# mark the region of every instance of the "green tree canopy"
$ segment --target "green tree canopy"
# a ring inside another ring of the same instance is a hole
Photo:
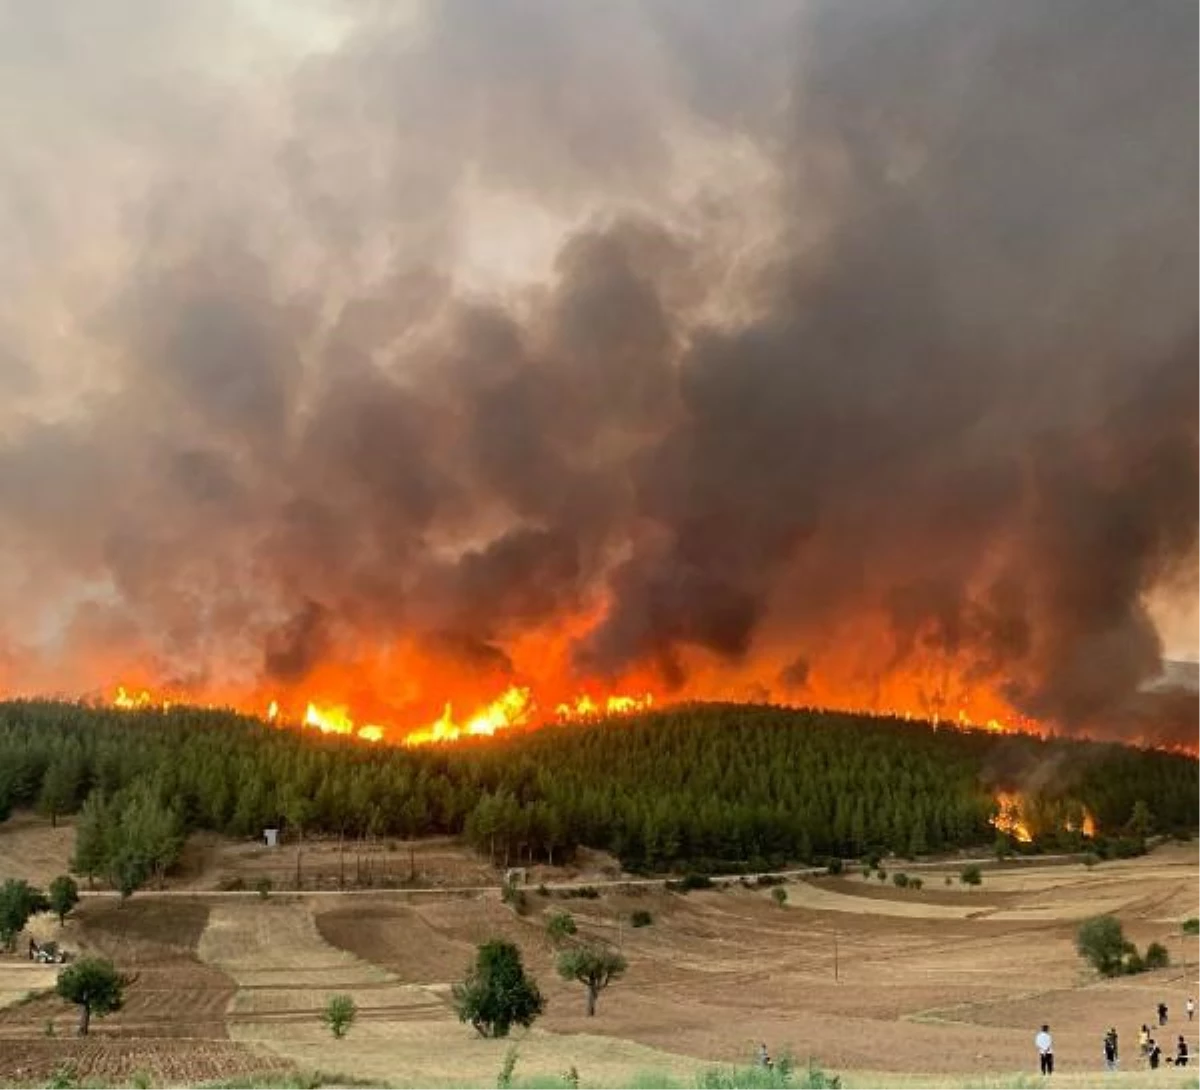
[[[1076,937],[1076,949],[1102,976],[1117,976],[1122,970],[1126,956],[1134,951],[1133,945],[1126,940],[1121,923],[1110,914],[1086,919],[1079,927]]]
[[[525,973],[520,952],[516,945],[499,939],[479,945],[475,962],[464,981],[454,986],[452,995],[460,1020],[471,1024],[482,1037],[506,1037],[513,1025],[528,1027],[543,1012],[545,1001],[534,980]]]
[[[80,1007],[79,1035],[84,1036],[88,1035],[92,1014],[100,1017],[119,1010],[123,1006],[125,990],[129,983],[127,978],[118,973],[111,962],[103,959],[85,958],[67,967],[59,974],[56,985],[57,995]]]
[[[74,880],[68,875],[60,875],[53,880],[48,889],[48,907],[57,915],[61,927],[64,923],[65,918],[80,901],[78,887]]]
[[[585,985],[587,1016],[594,1016],[599,993],[613,980],[623,975],[627,968],[627,961],[620,952],[607,947],[590,944],[583,944],[563,951],[558,958],[558,972],[564,979],[579,981]]]
[[[11,952],[15,946],[16,939],[32,915],[46,910],[49,906],[45,895],[23,879],[9,879],[0,888],[0,946]]]

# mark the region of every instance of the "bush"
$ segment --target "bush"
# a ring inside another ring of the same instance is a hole
[[[909,879],[906,873],[902,872],[897,872],[892,875],[894,885],[898,888],[907,888],[909,884]]]
[[[711,877],[706,874],[691,873],[684,876],[680,884],[681,889],[685,891],[711,889],[714,885]]]
[[[886,882],[887,878],[887,871],[881,868],[876,872],[876,876],[879,882]]]
[[[839,857],[834,857],[829,859],[826,871],[827,875],[832,876],[837,876],[842,874],[844,869],[844,861]]]
[[[1170,962],[1169,954],[1167,948],[1158,942],[1151,942],[1146,949],[1144,957],[1144,965],[1147,970],[1166,968]]]
[[[1131,944],[1123,959],[1114,972],[1104,975],[1114,975],[1118,974],[1135,975],[1145,971],[1146,966],[1140,953]]]
[[[754,884],[759,887],[773,887],[785,884],[787,879],[777,875],[768,874],[764,874],[757,877]]]
[[[1120,922],[1112,915],[1102,915],[1085,920],[1079,927],[1076,937],[1076,949],[1102,976],[1114,976],[1124,971],[1129,971],[1127,958],[1136,957],[1136,951],[1125,938]],[[1133,971],[1141,971],[1140,958],[1138,969]]]
[[[959,883],[973,887],[978,886],[982,883],[982,873],[980,867],[976,864],[970,864],[962,869],[959,876]]]
[[[1200,918],[1192,917],[1182,921],[1182,930],[1185,935],[1195,935],[1200,934]]]
[[[563,891],[562,896],[568,899],[572,899],[576,898],[593,900],[599,898],[599,892],[595,887],[589,886],[571,888]]]
[[[772,890],[772,896],[778,905],[782,907],[786,904],[788,897],[786,889],[779,887],[777,887]]]
[[[557,945],[569,936],[576,934],[577,928],[574,918],[569,912],[559,911],[550,915],[546,924],[546,932],[551,941]]]
[[[868,865],[864,864],[861,869],[861,874],[864,879],[869,879],[872,873],[872,868]]]
[[[345,1036],[357,1016],[357,1006],[350,995],[340,994],[330,997],[320,1018],[329,1028],[335,1038],[340,1039]]]
[[[923,878],[915,876],[908,880],[908,886],[910,889],[919,890],[923,888]]]
[[[268,899],[273,888],[273,882],[271,878],[267,876],[263,876],[258,879],[256,883],[256,889],[260,898],[264,900]]]
[[[1102,862],[1100,856],[1095,852],[1087,852],[1083,859],[1083,864],[1090,869]]]
[[[634,911],[631,916],[631,925],[635,928],[640,928],[650,926],[653,922],[652,914],[648,911],[643,909],[639,909]]]

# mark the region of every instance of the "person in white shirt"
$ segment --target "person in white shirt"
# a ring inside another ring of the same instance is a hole
[[[1035,1045],[1039,1055],[1040,1071],[1043,1076],[1052,1075],[1054,1063],[1053,1050],[1053,1044],[1048,1025],[1043,1025],[1035,1038]]]
[[[1195,1001],[1193,998],[1189,997],[1186,1002],[1186,1011],[1189,1023],[1193,1020],[1196,1007]]]

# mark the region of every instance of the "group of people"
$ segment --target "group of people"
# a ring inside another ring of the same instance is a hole
[[[1179,1067],[1189,1066],[1190,1050],[1184,1035],[1178,1034],[1174,1056],[1163,1056],[1162,1048],[1152,1035],[1149,1025],[1143,1023],[1139,1035],[1139,1051],[1151,1069],[1158,1069],[1162,1062]],[[1035,1046],[1038,1052],[1040,1073],[1044,1076],[1054,1074],[1054,1056],[1053,1039],[1048,1024],[1043,1024],[1035,1037]],[[1103,1053],[1106,1069],[1114,1072],[1119,1067],[1119,1036],[1115,1027],[1110,1027],[1103,1038]],[[1166,1003],[1160,1002],[1157,1006],[1158,1027],[1166,1026],[1169,1018],[1169,1009]],[[1196,1010],[1195,998],[1189,997],[1185,1006],[1188,1022],[1194,1021]]]

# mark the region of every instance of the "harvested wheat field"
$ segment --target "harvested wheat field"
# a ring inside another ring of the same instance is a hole
[[[136,899],[124,905],[107,898],[88,900],[63,929],[47,916],[35,920],[38,937],[54,937],[73,952],[109,958],[132,979],[122,1011],[94,1021],[89,1039],[74,1037],[78,1013],[52,993],[58,967],[35,965],[19,957],[0,958],[0,1008],[0,1083],[43,1085],[57,1069],[70,1070],[78,1080],[109,1086],[144,1076],[161,1085],[183,1085],[236,1077],[287,1066],[272,1054],[229,1040],[225,1011],[236,990],[232,979],[197,958],[195,948],[207,925],[209,908],[196,902]]]
[[[184,890],[138,894],[124,906],[109,896],[89,897],[63,929],[48,916],[33,921],[38,936],[111,958],[134,978],[124,1011],[94,1023],[90,1041],[73,1039],[75,1012],[49,993],[57,970],[10,956],[0,963],[0,1083],[34,1085],[67,1063],[84,1079],[117,1082],[146,1075],[160,1084],[191,1084],[291,1069],[320,1070],[388,1086],[494,1085],[509,1042],[481,1040],[453,1014],[450,993],[481,941],[498,936],[517,941],[549,1004],[532,1031],[514,1034],[519,1053],[517,1080],[560,1077],[574,1066],[583,1086],[626,1085],[652,1071],[689,1085],[707,1063],[745,1061],[760,1040],[775,1053],[815,1058],[849,1085],[942,1086],[1035,1085],[1032,1035],[1043,1021],[1054,1030],[1059,1069],[1054,1085],[1186,1085],[1186,1075],[1166,1068],[1151,1076],[1136,1059],[1136,1031],[1162,999],[1173,1009],[1164,1042],[1183,1030],[1197,1051],[1196,1026],[1178,1025],[1186,996],[1196,992],[1197,939],[1182,937],[1179,922],[1195,913],[1200,881],[1192,847],[1172,844],[1140,859],[1097,866],[1038,864],[985,871],[982,887],[969,890],[926,867],[921,891],[852,876],[787,882],[784,907],[764,888],[748,884],[678,895],[656,886],[601,886],[595,899],[529,891],[523,916],[501,902],[497,892],[238,895]],[[622,945],[630,971],[601,995],[596,1017],[586,1017],[582,987],[558,980],[545,924],[549,912],[571,911],[581,932]],[[1080,962],[1072,943],[1079,920],[1100,910],[1115,912],[1135,943],[1164,942],[1174,966],[1131,978],[1100,981]],[[318,1015],[333,994],[350,994],[359,1008],[348,1038],[335,1042]],[[1109,1024],[1122,1031],[1124,1074],[1101,1076],[1100,1041]],[[650,912],[650,926],[630,926],[636,911]],[[32,823],[20,837],[41,835]]]

